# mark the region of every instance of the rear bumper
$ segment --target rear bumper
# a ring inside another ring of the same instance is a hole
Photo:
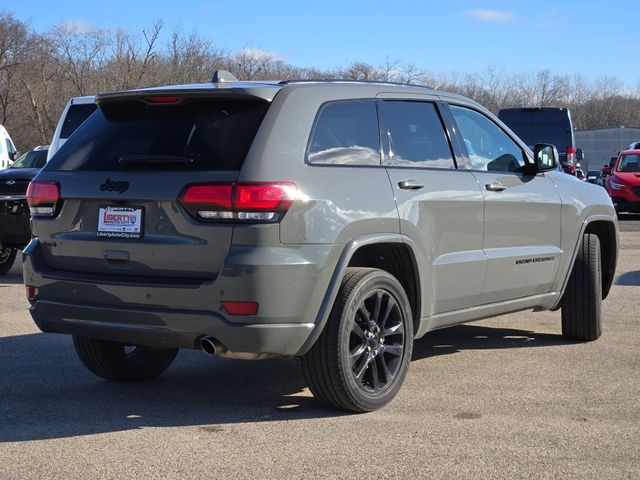
[[[105,307],[98,305],[77,304],[40,300],[30,306],[30,312],[36,324],[43,332],[72,334],[113,341],[162,348],[199,348],[199,342],[204,336],[213,337],[232,352],[266,353],[291,356],[296,354],[313,330],[313,324],[232,324],[225,320],[223,316],[215,313],[206,314],[197,312]]]
[[[329,245],[314,245],[283,248],[232,247],[222,270],[216,278],[176,282],[150,278],[99,275],[48,270],[39,253],[38,240],[34,239],[25,249],[23,255],[25,284],[38,288],[38,294],[30,307],[30,313],[40,329],[46,332],[73,334],[113,341],[164,348],[198,348],[201,337],[214,337],[229,351],[241,353],[260,353],[290,356],[298,355],[316,327],[316,318],[330,278],[331,268],[324,268],[340,250]],[[223,300],[254,301],[259,303],[258,314],[253,316],[228,315],[220,305]]]

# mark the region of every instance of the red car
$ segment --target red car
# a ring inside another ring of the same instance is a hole
[[[629,212],[640,212],[640,150],[629,150],[620,152],[607,183],[607,190],[613,201],[616,211]]]

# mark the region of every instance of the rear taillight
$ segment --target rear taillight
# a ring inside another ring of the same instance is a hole
[[[58,182],[32,181],[28,186],[26,194],[27,200],[30,210],[32,216],[39,216],[43,217],[52,216],[56,214],[57,207],[60,200],[60,186]]]
[[[191,185],[185,188],[179,199],[180,203],[198,220],[209,221],[278,222],[290,207],[297,194],[296,186],[291,183],[272,183],[209,184]]]
[[[573,165],[575,161],[575,157],[576,151],[574,147],[570,145],[567,149],[566,154],[567,152],[566,161],[569,163]]]

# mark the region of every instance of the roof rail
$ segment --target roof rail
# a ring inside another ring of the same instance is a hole
[[[239,82],[237,78],[227,70],[216,70],[213,74],[211,81],[211,83]]]
[[[295,83],[329,83],[333,82],[344,83],[354,83],[377,84],[382,84],[402,86],[406,86],[424,88],[433,88],[423,85],[390,81],[376,80],[364,80],[344,79],[336,78],[334,79],[291,79],[280,81],[279,84],[284,85]]]

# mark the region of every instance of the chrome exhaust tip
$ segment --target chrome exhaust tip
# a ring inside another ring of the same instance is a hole
[[[200,340],[200,346],[202,351],[206,354],[212,356],[216,356],[219,352],[221,346],[216,340],[211,337],[205,337]]]

